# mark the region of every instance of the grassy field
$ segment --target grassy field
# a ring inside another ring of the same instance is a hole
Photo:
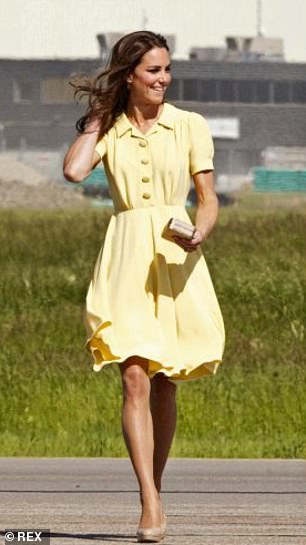
[[[257,197],[242,196],[239,206],[221,210],[219,223],[204,249],[224,316],[227,338],[224,363],[215,376],[179,386],[177,395],[178,417],[177,430],[170,456],[213,457],[306,457],[306,376],[304,331],[305,309],[305,210],[300,206],[274,208],[274,201],[264,207]],[[97,254],[101,246],[111,210],[88,210],[81,211],[0,211],[1,307],[0,402],[1,456],[128,456],[121,432],[121,381],[118,369],[113,365],[99,373],[92,372],[90,356],[84,351],[85,334],[82,316],[86,292]]]

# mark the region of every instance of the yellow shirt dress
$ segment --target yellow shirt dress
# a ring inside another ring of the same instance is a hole
[[[191,175],[203,170],[213,169],[213,144],[206,120],[199,114],[182,110],[164,101],[162,113],[157,121],[145,135],[134,126],[123,112],[108,132],[97,144],[95,149],[101,157],[109,183],[114,209],[106,232],[104,244],[98,256],[86,298],[85,321],[88,336],[86,346],[94,357],[93,371],[99,371],[108,364],[122,362],[134,355],[148,359],[148,374],[150,378],[161,371],[175,384],[215,374],[222,358],[225,338],[223,318],[201,247],[189,253],[163,235],[165,227],[171,217],[179,218],[191,224],[185,205],[191,182]]]

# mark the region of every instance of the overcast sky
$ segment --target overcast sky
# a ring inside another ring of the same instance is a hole
[[[257,0],[73,0],[0,0],[0,58],[96,58],[99,52],[96,34],[105,31],[129,32],[143,28],[167,34],[176,34],[176,51],[175,58],[187,58],[190,46],[223,46],[225,35],[252,36],[256,34],[256,12]],[[262,0],[262,17],[265,34],[270,37],[280,37],[284,39],[286,61],[306,62],[306,0]],[[144,14],[148,20],[144,27]]]

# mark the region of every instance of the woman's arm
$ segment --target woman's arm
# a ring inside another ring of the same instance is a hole
[[[196,232],[191,240],[187,240],[180,237],[175,237],[176,242],[187,251],[192,251],[206,239],[213,228],[217,220],[219,207],[218,200],[214,187],[214,180],[213,171],[202,171],[193,175],[194,182],[197,196],[197,208],[195,220]]]
[[[98,164],[101,160],[100,156],[94,149],[97,143],[100,131],[100,121],[95,120],[88,124],[84,132],[78,136],[69,148],[64,158],[63,167],[63,174],[66,179],[71,182],[82,182]]]
[[[212,230],[217,220],[219,207],[218,200],[214,187],[214,180],[213,171],[203,171],[195,174],[193,177],[197,195],[197,208],[195,225],[202,235],[202,240],[206,239]]]

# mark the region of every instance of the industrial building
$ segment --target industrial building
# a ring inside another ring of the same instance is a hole
[[[205,116],[210,126],[215,142],[215,167],[218,175],[245,176],[253,167],[264,164],[266,149],[306,148],[306,64],[284,62],[282,43],[279,39],[228,37],[224,48],[191,48],[189,60],[172,60],[172,84],[168,90],[167,99],[175,105],[184,109],[195,111]],[[73,90],[68,81],[76,74],[94,75],[102,68],[110,48],[117,34],[108,33],[97,35],[100,47],[100,56],[96,59],[78,59],[18,60],[0,59],[0,76],[3,83],[0,89],[0,144],[2,150],[33,150],[37,149],[49,151],[62,150],[72,141],[76,134],[75,125],[77,119],[84,113],[85,103],[75,104],[73,97]],[[172,52],[175,48],[175,37],[168,36]]]

